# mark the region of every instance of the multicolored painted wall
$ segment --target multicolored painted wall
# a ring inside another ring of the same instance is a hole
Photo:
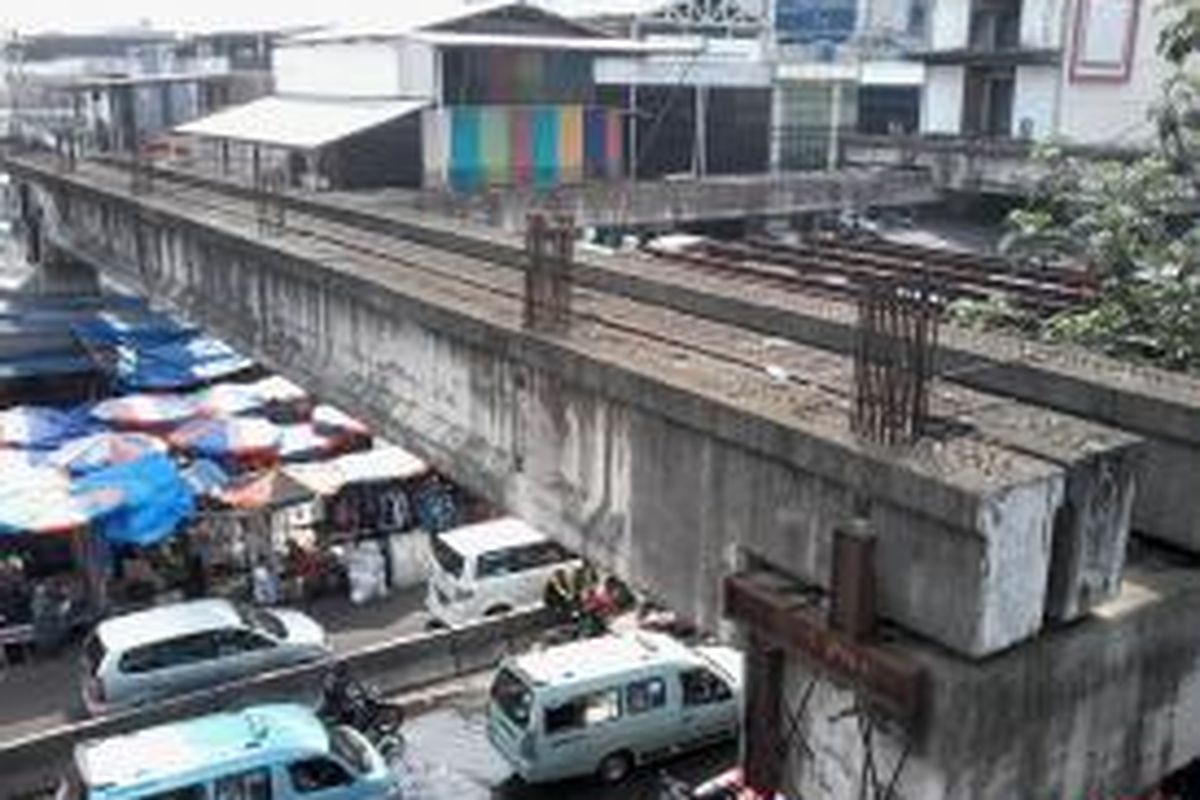
[[[624,122],[621,110],[579,105],[537,105],[521,106],[487,105],[483,106],[457,106],[426,110],[423,120],[423,147],[427,188],[448,187],[461,192],[475,191],[486,186],[515,185],[551,188],[560,184],[621,177],[624,160]]]

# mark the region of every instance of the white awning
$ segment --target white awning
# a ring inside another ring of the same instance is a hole
[[[504,48],[594,53],[646,54],[693,54],[703,51],[704,45],[697,40],[661,41],[649,41],[619,38],[548,36],[505,34],[479,34],[448,31],[423,31],[408,34],[411,39],[442,47]]]
[[[315,149],[387,122],[412,114],[429,105],[428,100],[337,100],[268,96],[211,115],[174,128],[177,133],[307,150]]]

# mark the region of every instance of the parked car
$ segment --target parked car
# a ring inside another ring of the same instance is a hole
[[[432,548],[434,564],[428,585],[426,605],[433,617],[442,623],[456,627],[487,616],[536,607],[543,602],[547,582],[557,569],[575,570],[583,563],[566,549],[526,523],[514,517],[505,517],[454,529],[432,537]]]
[[[400,799],[398,779],[385,760],[364,736],[347,726],[324,726],[310,709],[300,705],[280,704],[249,707],[240,711],[214,714],[162,725],[76,746],[73,763],[58,789],[56,800],[300,800],[383,800]]]
[[[591,774],[610,784],[623,780],[635,766],[736,736],[739,730],[742,688],[742,660],[739,651],[722,646],[692,648],[666,635],[639,632],[578,641],[505,660],[493,681],[488,717],[488,732],[491,743],[526,782],[541,782]]]
[[[82,652],[82,697],[85,708],[92,715],[133,706],[289,665],[320,659],[332,652],[325,633],[318,623],[298,611],[263,608],[216,599],[207,599],[168,605],[108,619],[100,623],[86,640]]]

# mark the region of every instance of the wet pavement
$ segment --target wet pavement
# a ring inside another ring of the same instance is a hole
[[[660,773],[666,771],[674,778],[695,784],[734,765],[737,753],[736,746],[731,744],[711,748],[644,768],[619,786],[603,786],[591,780],[577,780],[534,786],[523,783],[492,748],[486,736],[485,697],[476,696],[448,703],[410,720],[405,726],[406,747],[402,763],[405,800],[595,800],[660,800]]]

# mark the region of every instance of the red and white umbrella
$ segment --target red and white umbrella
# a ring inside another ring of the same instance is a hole
[[[146,433],[128,432],[105,432],[70,440],[48,455],[45,461],[48,465],[64,469],[73,474],[85,473],[116,464],[132,462],[152,453],[165,453],[168,449],[166,442],[158,437]]]
[[[242,459],[277,458],[282,436],[280,428],[268,420],[258,417],[199,418],[173,431],[167,438],[172,447],[196,456],[218,459]]]
[[[196,416],[197,412],[195,403],[187,396],[168,394],[131,394],[103,401],[94,406],[91,412],[92,417],[116,428],[132,430],[161,430],[174,427]]]

